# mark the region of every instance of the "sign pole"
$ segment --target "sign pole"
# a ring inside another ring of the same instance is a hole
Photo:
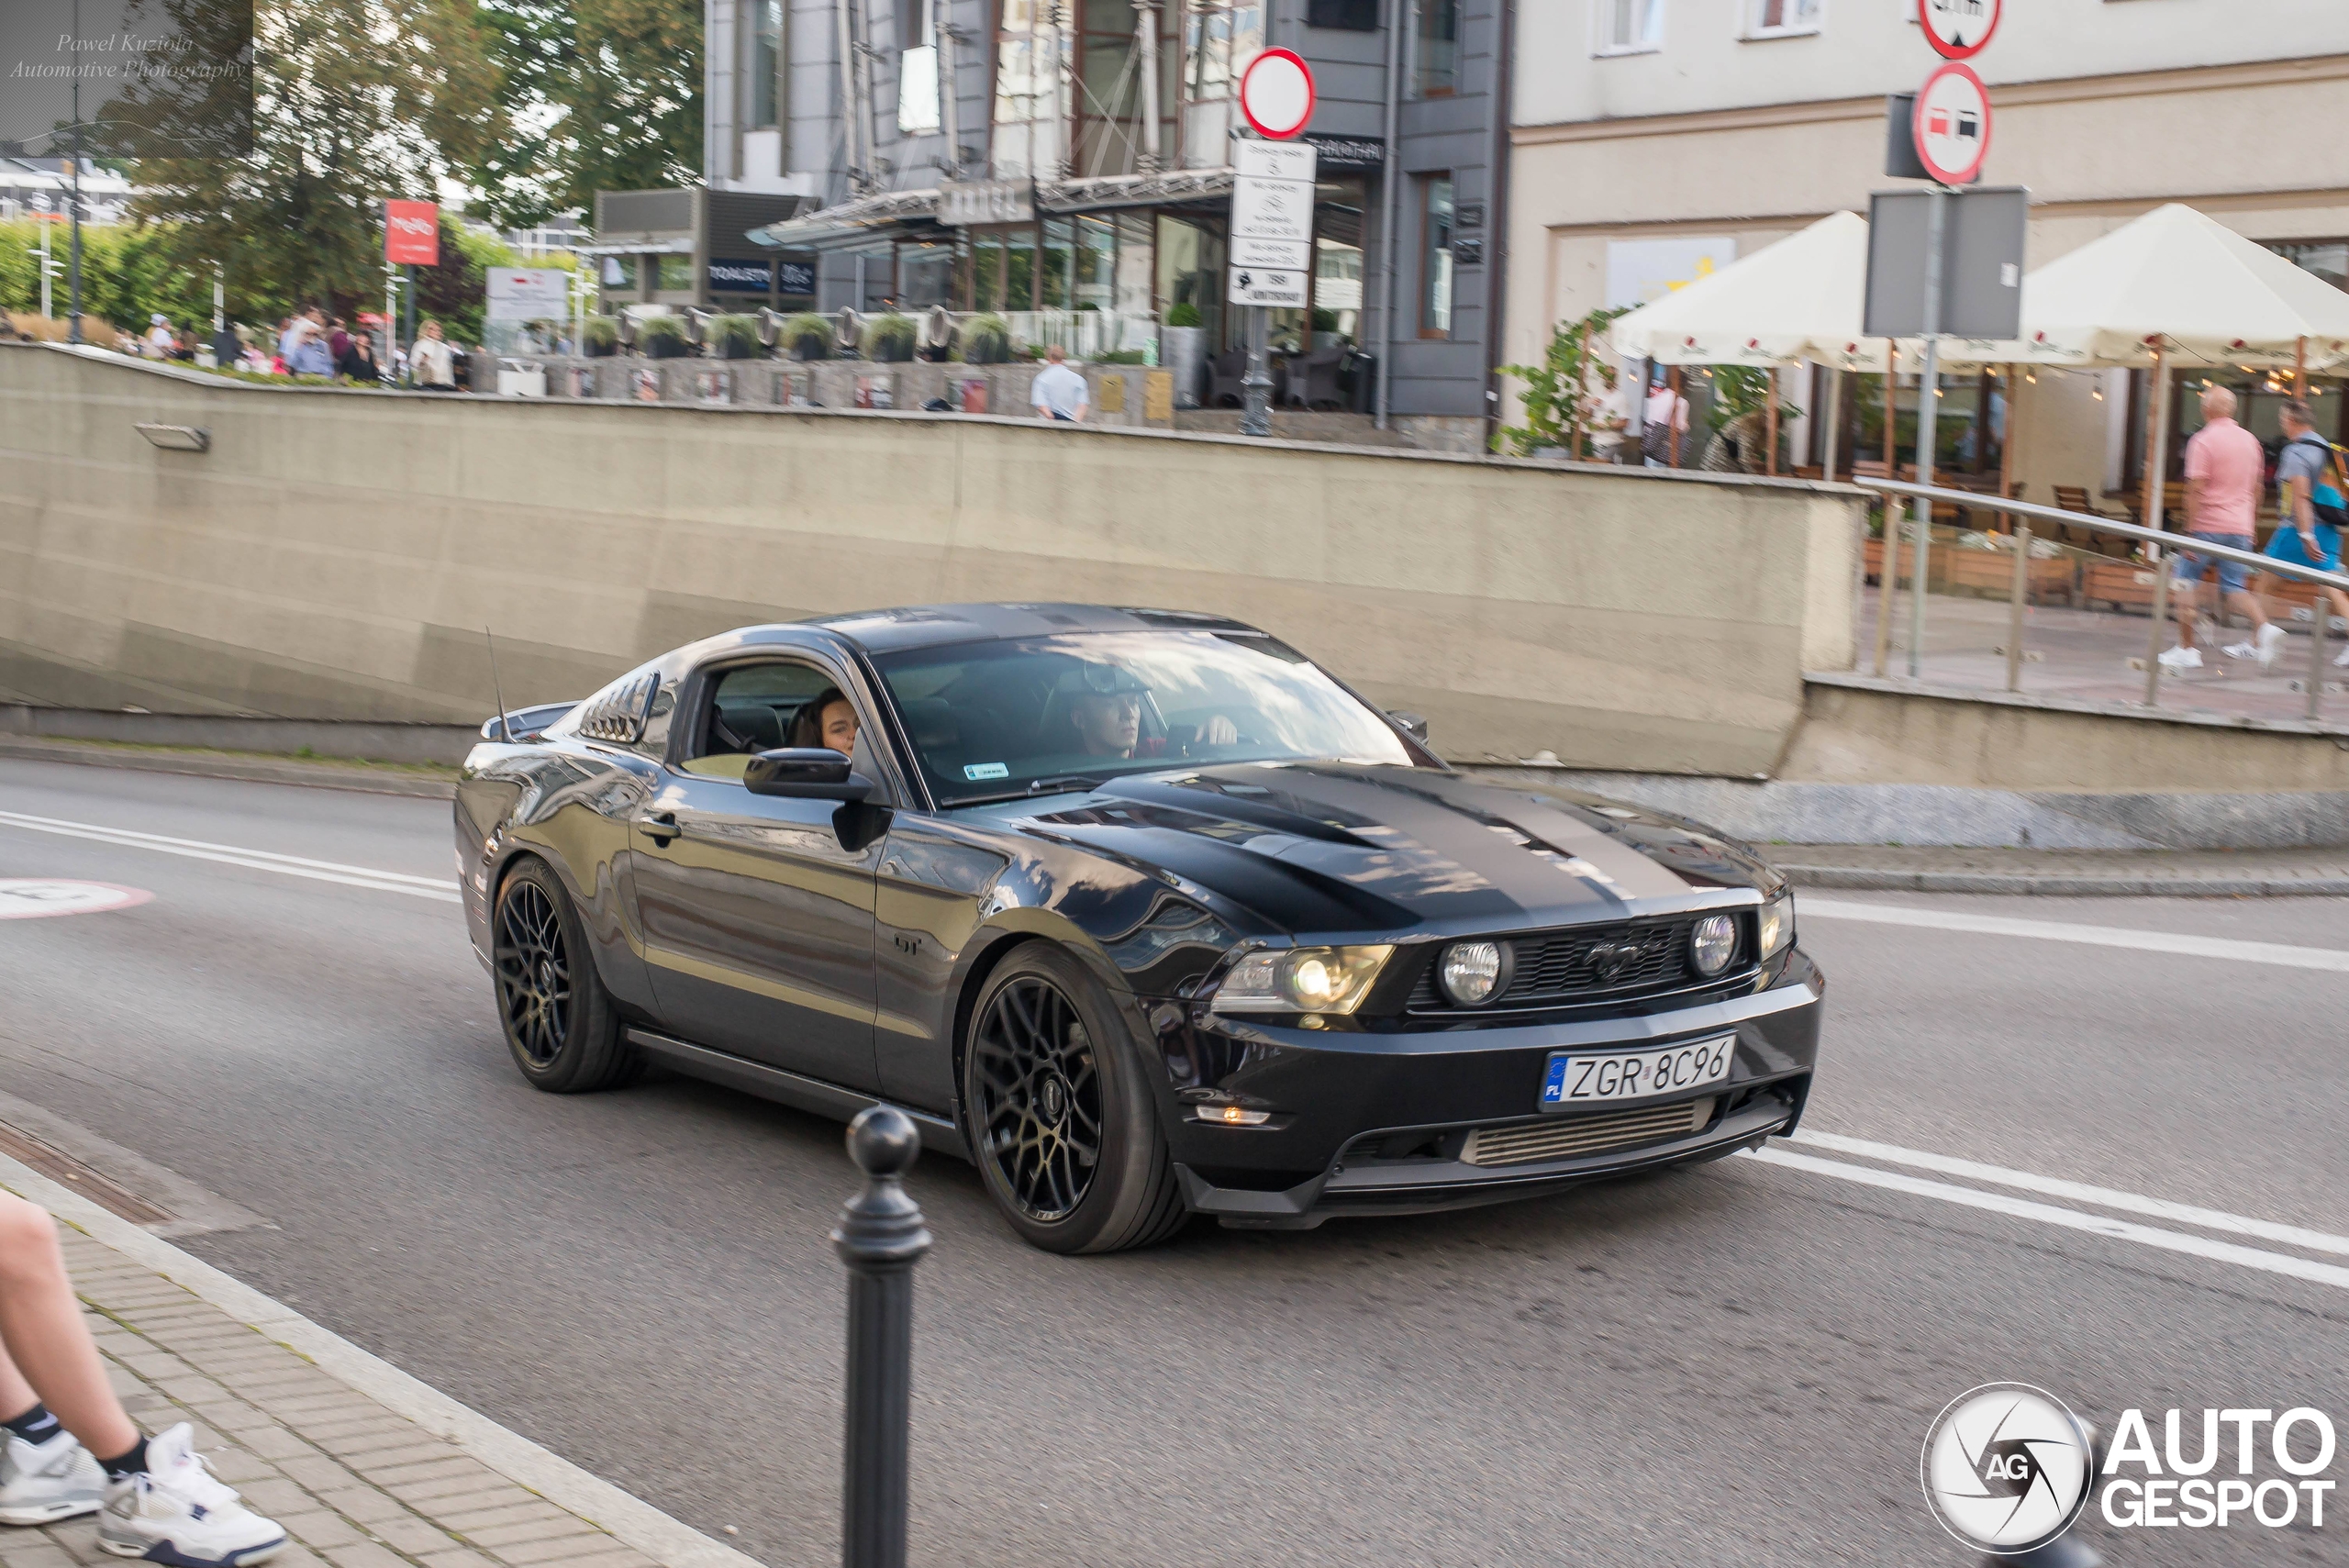
[[[1930,486],[1932,483],[1938,394],[1938,340],[1941,330],[1943,261],[1948,192],[1937,184],[1930,193],[1922,332],[1925,342],[1925,359],[1920,387],[1920,403],[1915,467],[1919,485]],[[1911,679],[1920,676],[1932,506],[1931,499],[1920,497],[1916,501],[1913,526],[1913,571],[1908,672]]]
[[[1250,306],[1246,329],[1248,361],[1242,383],[1244,399],[1241,434],[1260,438],[1270,436],[1269,404],[1272,383],[1268,367],[1268,306]]]

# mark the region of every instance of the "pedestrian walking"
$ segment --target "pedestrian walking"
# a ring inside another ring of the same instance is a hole
[[[438,320],[428,319],[422,326],[419,336],[410,350],[409,361],[415,383],[424,390],[454,392],[454,357]]]
[[[288,1539],[279,1525],[245,1507],[237,1492],[216,1478],[193,1447],[193,1428],[185,1422],[148,1436],[130,1419],[112,1388],[64,1265],[55,1223],[44,1209],[13,1194],[0,1193],[0,1407],[15,1413],[0,1424],[0,1524],[35,1527],[96,1512],[98,1545],[116,1555],[197,1568],[250,1568],[284,1550]]]
[[[2186,444],[2188,535],[2248,551],[2254,548],[2254,525],[2266,467],[2266,452],[2257,439],[2235,421],[2236,395],[2226,387],[2213,386],[2204,390],[2200,401],[2205,424]],[[2159,655],[2162,667],[2176,672],[2202,667],[2203,660],[2194,641],[2202,585],[2209,569],[2215,566],[2222,617],[2229,608],[2243,611],[2253,623],[2252,639],[2223,650],[2230,657],[2256,659],[2263,667],[2272,665],[2286,642],[2286,633],[2268,620],[2256,596],[2248,592],[2249,567],[2199,555],[2182,547],[2176,554],[2175,571],[2178,645]],[[2162,475],[2147,474],[2145,483],[2159,486]]]
[[[331,376],[334,373],[334,361],[328,349],[326,314],[321,306],[313,306],[296,317],[281,341],[279,352],[289,374]]]
[[[167,317],[161,313],[152,313],[143,351],[148,358],[165,359],[172,357],[176,345],[176,339]]]
[[[327,340],[329,356],[339,365],[350,347],[351,335],[344,318],[337,316],[330,318]]]
[[[2285,439],[2277,457],[2276,475],[2278,496],[2278,523],[2263,553],[2282,562],[2341,573],[2341,530],[2349,521],[2349,465],[2344,465],[2340,450],[2316,432],[2310,406],[2295,397],[2282,404],[2280,423]],[[2349,619],[2349,595],[2328,586],[2321,595],[2334,612]],[[2322,639],[2327,617],[2316,616],[2312,634]],[[2349,667],[2349,648],[2334,659],[2335,667]]]
[[[1662,468],[1672,467],[1675,431],[1684,439],[1689,425],[1689,405],[1687,399],[1665,383],[1660,382],[1650,390],[1642,408],[1642,450],[1644,467]]]
[[[1083,422],[1089,409],[1089,388],[1082,374],[1064,364],[1065,351],[1059,344],[1047,348],[1047,367],[1037,374],[1031,385],[1030,400],[1041,418],[1066,422]]]

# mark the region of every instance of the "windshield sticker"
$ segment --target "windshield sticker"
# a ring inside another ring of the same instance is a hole
[[[966,764],[963,770],[965,779],[970,781],[996,780],[1008,778],[1009,770],[1008,764],[1001,762]]]

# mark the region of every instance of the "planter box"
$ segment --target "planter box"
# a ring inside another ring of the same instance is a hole
[[[2132,562],[2106,561],[2088,562],[2082,571],[2078,594],[2084,606],[2104,606],[2137,613],[2150,613],[2155,579],[2154,568]]]

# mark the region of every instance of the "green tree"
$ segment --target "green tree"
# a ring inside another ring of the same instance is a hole
[[[1576,322],[1557,324],[1541,366],[1504,365],[1499,373],[1528,384],[1520,401],[1527,423],[1520,427],[1505,427],[1495,436],[1495,450],[1507,448],[1521,457],[1543,448],[1559,448],[1572,457],[1584,456],[1584,442],[1594,425],[1598,395],[1617,386],[1619,369],[1596,352],[1596,342],[1607,327],[1627,311],[1621,308],[1595,310]]]
[[[486,145],[465,164],[465,178],[484,192],[490,210],[507,226],[524,227],[568,208],[591,209],[595,191],[669,187],[699,183],[702,161],[703,13],[701,0],[481,0],[479,13],[502,73],[501,105],[513,134]]]
[[[317,301],[347,314],[383,296],[382,200],[388,196],[432,197],[441,179],[479,161],[506,133],[495,64],[470,0],[262,0],[255,15],[255,150],[244,160],[147,160],[139,163],[133,217],[159,238],[163,263],[204,283],[206,297],[214,262],[224,264],[232,316],[269,322],[299,304]]]

